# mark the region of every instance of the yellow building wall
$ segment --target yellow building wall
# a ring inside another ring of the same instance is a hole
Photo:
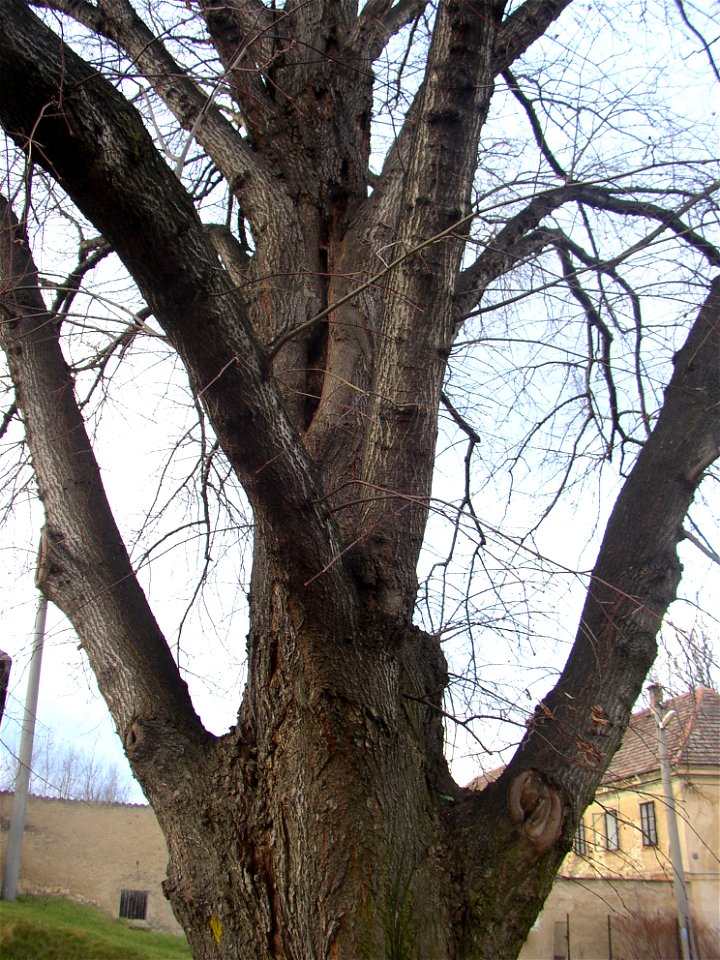
[[[694,914],[710,927],[718,931],[717,948],[717,957],[720,957],[720,778],[715,770],[681,781],[680,808],[687,814],[680,819],[679,830],[685,871],[688,878],[690,903]]]
[[[662,952],[658,954],[654,947],[639,943],[629,944],[629,940],[639,940],[625,926],[626,918],[642,914],[675,916],[671,884],[667,882],[595,878],[572,879],[560,876],[555,883],[548,899],[520,954],[520,960],[551,960],[558,958],[576,960],[673,960],[661,945]],[[569,944],[564,940],[569,926]]]
[[[614,876],[653,878],[671,877],[666,805],[661,783],[658,779],[637,778],[618,789],[601,789],[595,802],[585,811],[584,820],[588,850],[587,859],[569,854],[561,872],[573,876],[595,876],[599,870]],[[687,777],[675,775],[672,783],[684,866],[687,878],[717,876],[720,869],[720,778],[716,770],[695,770]],[[654,803],[658,842],[656,847],[644,845],[642,838],[640,805],[649,802]],[[603,820],[604,813],[610,810],[618,811],[619,851],[606,850]]]
[[[149,806],[91,803],[35,797],[29,797],[19,882],[19,893],[49,893],[65,895],[96,905],[112,916],[118,917],[121,890],[148,890],[147,924],[155,930],[178,934],[182,932],[162,891],[161,884],[165,876],[168,858],[166,845],[153,811]],[[4,869],[9,824],[13,795],[0,792],[0,869]]]
[[[672,952],[676,907],[673,892],[666,805],[661,783],[657,776],[628,780],[614,789],[603,788],[584,816],[587,855],[568,854],[542,912],[520,954],[521,960],[552,960],[556,957],[577,960],[671,960],[679,954]],[[696,768],[684,775],[674,775],[673,785],[684,868],[692,916],[697,928],[702,960],[720,959],[720,779],[717,768]],[[640,803],[654,802],[657,846],[642,844]],[[615,852],[606,848],[604,813],[616,810],[619,847]],[[569,922],[570,943],[561,943]],[[649,920],[645,927],[635,921],[643,917]]]

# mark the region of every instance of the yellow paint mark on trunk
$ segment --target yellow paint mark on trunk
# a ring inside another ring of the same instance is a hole
[[[216,944],[219,945],[222,937],[223,929],[222,921],[218,917],[212,916],[210,917],[209,922],[210,929]]]

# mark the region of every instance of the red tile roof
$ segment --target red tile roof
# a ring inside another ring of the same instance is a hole
[[[660,709],[664,717],[673,709],[677,715],[666,722],[668,751],[672,766],[703,765],[720,766],[720,694],[708,687],[699,687],[694,690],[667,700]],[[605,784],[634,776],[648,773],[659,769],[656,719],[649,707],[633,715],[621,746],[615,756],[603,780]]]
[[[663,717],[673,709],[677,715],[666,723],[668,751],[672,766],[703,765],[720,766],[720,694],[711,688],[701,687],[667,700],[662,707]],[[657,734],[657,723],[649,707],[633,715],[621,745],[602,781],[606,784],[659,770]],[[500,766],[475,778],[467,785],[469,789],[480,790],[500,777],[505,767]]]

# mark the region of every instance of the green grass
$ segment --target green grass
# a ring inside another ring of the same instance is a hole
[[[185,938],[132,928],[118,920],[114,920],[96,908],[80,905],[61,897],[39,896],[21,896],[14,903],[0,902],[0,957],[4,960],[190,960],[191,955]]]

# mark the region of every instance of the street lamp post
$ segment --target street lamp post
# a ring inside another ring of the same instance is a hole
[[[7,846],[2,888],[0,899],[7,901],[16,900],[31,770],[34,736],[47,605],[46,597],[40,596],[35,623],[33,648],[29,668],[29,672],[14,791],[13,802]]]
[[[0,900],[12,901],[16,899],[18,885],[30,779],[42,657],[48,601],[41,592],[36,615],[32,651],[29,665],[28,680],[21,734],[11,816]],[[40,590],[46,571],[46,531],[43,527],[40,540],[40,546],[34,584]]]
[[[651,709],[656,721],[658,730],[658,755],[665,802],[674,893],[680,932],[680,942],[683,960],[698,960],[691,920],[691,916],[677,822],[677,814],[671,779],[671,766],[668,752],[666,730],[667,724],[678,717],[674,710],[664,712],[662,703],[663,689],[659,684],[652,684],[648,689],[651,705]]]

